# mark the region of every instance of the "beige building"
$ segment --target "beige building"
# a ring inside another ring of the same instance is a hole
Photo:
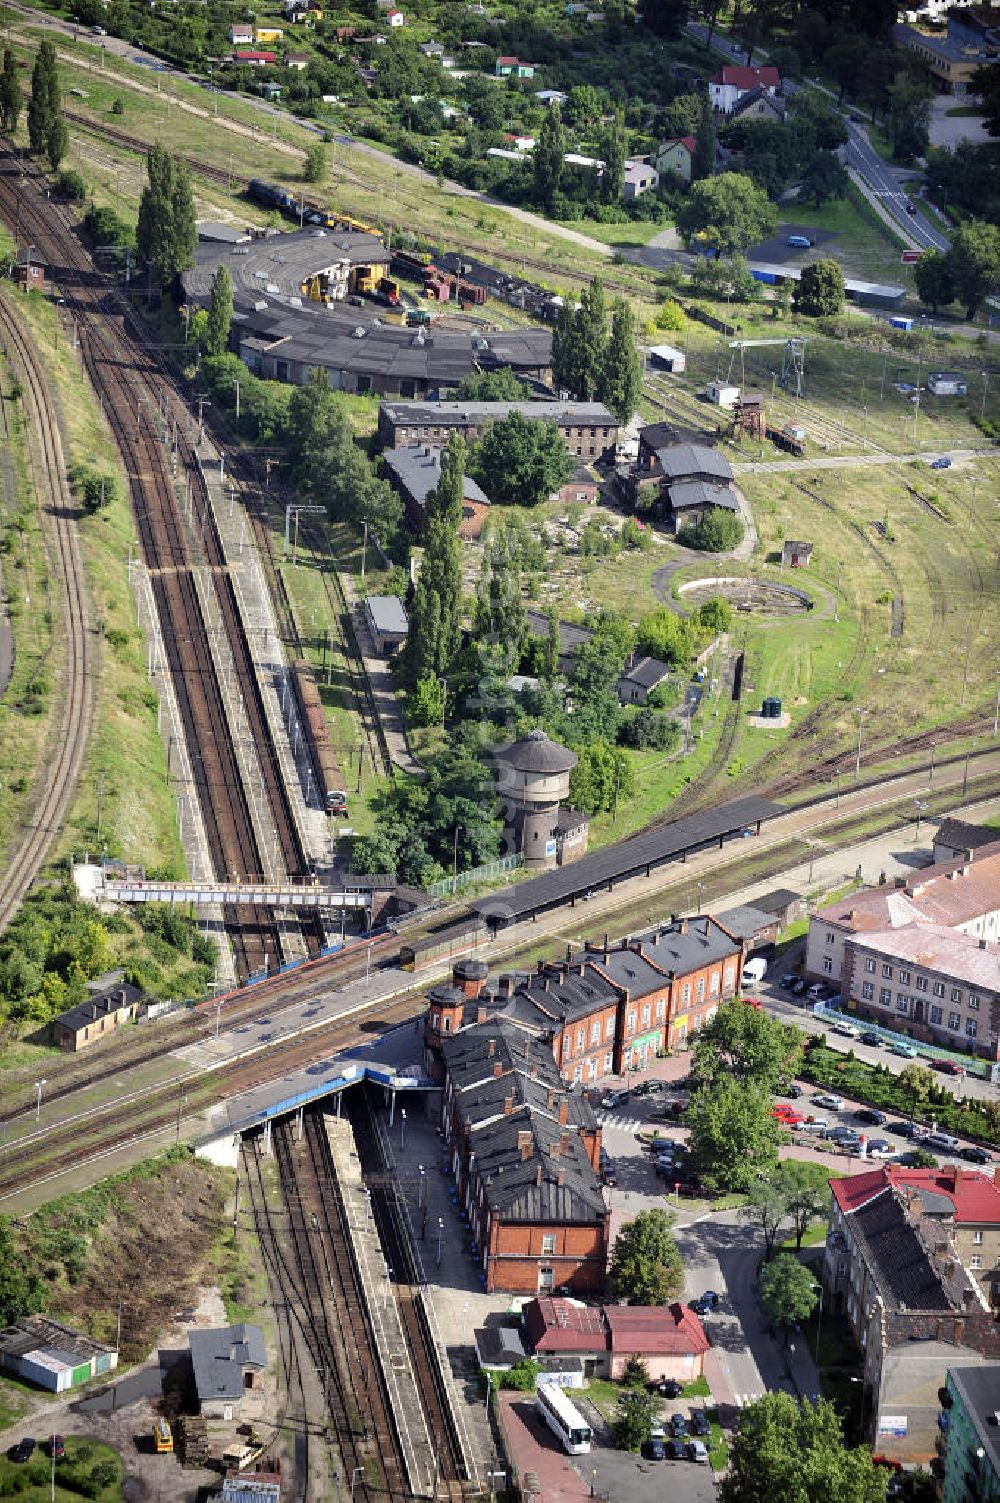
[[[1000,941],[1000,840],[977,850],[975,861],[959,859],[936,863],[895,884],[860,890],[818,910],[810,920],[804,969],[812,977],[838,985],[842,978],[846,944],[853,936],[900,928],[916,923],[941,925],[993,942]]]

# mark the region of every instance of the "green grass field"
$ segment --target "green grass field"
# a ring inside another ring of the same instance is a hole
[[[124,1469],[120,1456],[111,1446],[87,1437],[67,1436],[65,1440],[65,1460],[56,1463],[52,1486],[52,1463],[40,1448],[28,1463],[13,1463],[6,1455],[0,1456],[0,1496],[20,1498],[25,1503],[49,1503],[50,1498],[59,1503],[77,1503],[82,1495],[98,1503],[121,1503]]]

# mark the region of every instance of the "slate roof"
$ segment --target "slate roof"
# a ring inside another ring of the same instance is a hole
[[[757,897],[754,901],[754,906],[759,909],[770,914],[774,914],[801,900],[802,894],[791,889],[777,888]]]
[[[656,451],[665,477],[670,481],[702,476],[727,481],[732,479],[733,472],[728,460],[716,449],[705,445],[683,443],[666,446]]]
[[[886,1304],[892,1308],[907,1310],[949,1310],[953,1308],[942,1279],[932,1262],[926,1249],[896,1198],[887,1189],[854,1212],[852,1225],[862,1249],[865,1262]]]
[[[569,1022],[592,1013],[617,1001],[617,991],[592,965],[582,961],[566,966],[547,965],[543,971],[519,990],[546,1017],[561,1022]]]
[[[717,915],[719,922],[739,939],[752,940],[759,931],[772,927],[778,922],[775,915],[752,905],[740,905]]]
[[[196,1386],[200,1403],[213,1400],[239,1400],[244,1394],[243,1370],[247,1367],[263,1369],[267,1364],[263,1334],[259,1326],[247,1322],[221,1328],[193,1329],[188,1333]]]
[[[740,947],[738,941],[724,930],[718,920],[706,915],[653,931],[650,935],[640,936],[641,953],[670,975],[680,976],[738,952]]]
[[[145,995],[140,989],[129,983],[122,982],[114,985],[106,990],[90,996],[54,1019],[54,1024],[73,1032],[78,1032],[92,1022],[115,1013],[120,1009],[140,1002]]]
[[[542,419],[566,425],[606,427],[617,432],[619,423],[602,403],[547,401],[494,401],[382,402],[379,408],[397,425],[435,426],[444,427],[477,424],[505,419],[515,410],[528,419]],[[495,346],[502,336],[490,333],[489,344]],[[529,331],[508,331],[508,337],[519,332],[523,335]]]
[[[441,471],[441,449],[420,442],[382,451],[383,463],[398,486],[411,496],[416,506],[423,507],[439,483]],[[463,475],[463,500],[489,505],[489,499],[473,478]]]
[[[978,825],[955,818],[949,817],[942,821],[935,834],[935,842],[959,850],[965,849],[974,850],[996,843],[998,833],[996,829]]]
[[[478,1130],[473,1140],[477,1171],[489,1208],[509,1223],[582,1224],[603,1223],[607,1216],[602,1187],[590,1163],[583,1141],[576,1132],[535,1114],[527,1121],[531,1136],[531,1152],[525,1156],[517,1137],[527,1128],[524,1119],[505,1117]]]
[[[660,684],[668,675],[670,670],[667,664],[652,657],[643,656],[623,671],[619,682],[633,684],[651,690]]]
[[[735,512],[739,509],[734,491],[727,485],[713,485],[701,480],[691,480],[669,485],[669,505],[673,511],[678,512],[700,507],[716,507]]]
[[[409,626],[405,608],[397,595],[368,595],[366,599],[366,605],[376,630],[381,633],[406,634]]]

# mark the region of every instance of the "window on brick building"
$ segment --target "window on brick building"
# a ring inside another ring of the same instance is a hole
[[[636,1030],[637,1015],[635,1011],[631,1011],[627,1014],[626,1025],[626,1030],[628,1034],[633,1035]]]
[[[582,1079],[582,1065],[578,1063],[574,1067],[574,1073],[573,1078],[575,1083],[579,1084]]]
[[[960,1029],[961,1023],[961,1015],[955,1012],[950,1012],[948,1018],[948,1025],[949,1029],[956,1031]]]
[[[649,1026],[651,1019],[651,1004],[644,1004],[642,1011],[642,1017],[643,1027],[646,1028]]]
[[[432,1013],[432,1029],[436,1031],[438,1030],[440,1022],[440,1018],[439,1014],[435,1012],[436,1013]]]
[[[926,977],[918,974],[915,979],[916,990],[926,992],[928,989],[928,982]]]
[[[609,1016],[606,1021],[605,1028],[605,1038],[610,1039],[614,1037],[615,1025],[615,1020],[614,1016]]]
[[[538,1275],[538,1293],[551,1293],[554,1286],[554,1270],[550,1267],[540,1267]]]
[[[970,1268],[975,1270],[982,1268],[982,1257],[979,1255],[972,1255],[970,1259]]]
[[[890,1005],[892,1000],[891,988],[882,987],[880,988],[879,997],[880,1004],[885,1005]]]
[[[909,970],[900,969],[898,979],[901,984],[907,985],[911,984],[911,974]]]
[[[967,1001],[967,1005],[970,1010],[978,1011],[980,1006],[980,1000],[978,995],[974,993],[970,993]]]
[[[596,1078],[597,1072],[597,1066],[595,1058],[590,1058],[587,1062],[587,1077],[592,1080]]]
[[[543,1255],[553,1255],[556,1251],[556,1234],[543,1234],[541,1251]]]
[[[590,1040],[592,1044],[600,1042],[600,1022],[599,1019],[592,1022],[590,1034]]]
[[[611,1071],[613,1063],[613,1057],[612,1052],[609,1051],[604,1054],[604,1071],[606,1074]]]
[[[447,1033],[450,1032],[451,1026],[451,1019],[448,1015],[443,1018],[443,1032]]]
[[[824,973],[831,974],[833,970],[833,964],[832,957],[824,956],[822,961]]]
[[[834,945],[836,937],[832,931],[827,931],[825,937],[825,941],[827,945]]]
[[[876,963],[874,958],[866,957],[864,963],[866,972],[874,975],[876,968]]]
[[[931,1006],[929,1011],[930,1021],[932,1025],[941,1026],[943,1019],[943,1010],[937,1006]]]
[[[862,997],[866,1000],[872,1000],[874,997],[874,985],[869,982],[864,982],[862,985]]]
[[[945,987],[943,983],[939,982],[935,982],[933,985],[933,993],[935,996],[943,998],[945,995]]]
[[[657,1002],[656,1007],[656,1017],[657,1021],[663,1021],[666,1014],[666,1004],[664,999],[660,998]]]
[[[975,1245],[982,1245],[984,1235],[982,1229],[977,1229],[973,1235],[973,1241]]]
[[[882,968],[882,976],[886,979],[892,979],[893,975],[893,969],[892,965],[883,963]]]
[[[954,1003],[961,1004],[963,995],[961,989],[956,987],[951,989],[951,1001]]]
[[[896,1011],[902,1014],[908,1014],[910,1010],[910,999],[908,995],[900,993],[896,998]]]
[[[718,995],[720,988],[720,976],[719,972],[715,971],[711,973],[709,990],[711,995]]]
[[[726,964],[724,971],[724,985],[728,987],[734,985],[735,975],[735,969],[733,964]]]
[[[704,978],[699,978],[696,985],[696,998],[699,1003],[704,1000],[705,990],[705,983]]]
[[[978,1028],[977,1020],[973,1018],[967,1018],[965,1025],[965,1033],[968,1038],[975,1038],[977,1034]]]
[[[682,1004],[687,1005],[691,1002],[691,987],[690,983],[684,983],[681,990],[681,996]]]

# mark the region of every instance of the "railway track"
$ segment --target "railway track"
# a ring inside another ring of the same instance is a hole
[[[77,785],[90,734],[93,712],[94,666],[86,588],[77,529],[76,506],[69,490],[58,423],[44,370],[20,322],[5,297],[0,297],[0,337],[22,390],[37,502],[49,523],[51,575],[61,596],[65,661],[58,680],[59,711],[53,730],[53,747],[38,790],[27,829],[11,849],[0,880],[0,933],[7,927],[51,847]]]
[[[134,511],[188,744],[215,875],[225,879],[236,873],[248,878],[267,875],[265,860],[259,848],[215,661],[203,651],[210,638],[192,573],[194,565],[208,568],[226,635],[286,870],[293,876],[304,875],[308,866],[281,777],[249,645],[210,504],[207,486],[187,433],[186,413],[174,427],[174,452],[186,471],[195,512],[201,514],[201,536],[194,541],[185,535],[177,496],[167,467],[167,414],[159,409],[163,363],[149,356],[126,320],[120,329],[113,324],[118,305],[57,209],[39,198],[33,183],[14,185],[18,169],[8,152],[0,169],[0,210],[11,224],[18,223],[45,252],[54,277],[63,286],[77,322],[85,366],[100,395],[129,476]],[[228,911],[226,917],[241,977],[278,966],[283,957],[276,925],[268,911]]]

